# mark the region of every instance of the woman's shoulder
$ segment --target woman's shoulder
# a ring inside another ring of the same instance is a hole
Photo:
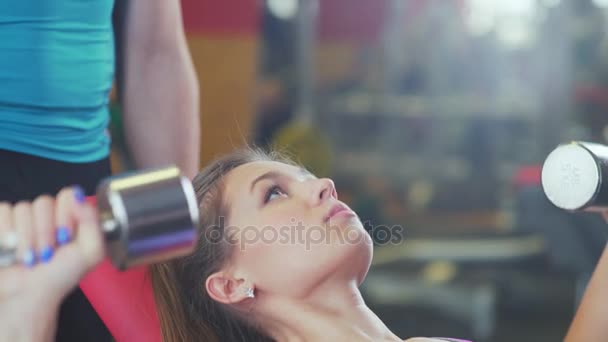
[[[411,338],[403,341],[406,342],[473,342],[471,341],[463,340],[459,339],[445,338],[427,338],[418,337],[414,338]]]

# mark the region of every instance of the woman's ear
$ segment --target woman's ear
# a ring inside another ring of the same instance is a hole
[[[221,271],[213,274],[208,277],[205,284],[206,290],[210,297],[215,301],[226,304],[233,304],[238,303],[251,297],[248,296],[249,292],[243,279],[235,279],[231,276]]]

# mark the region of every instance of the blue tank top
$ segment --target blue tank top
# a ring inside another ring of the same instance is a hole
[[[113,0],[0,0],[0,148],[68,162],[90,162],[106,157],[109,153],[110,139],[106,130],[109,121],[108,96],[113,82],[114,66],[114,42],[112,20]]]

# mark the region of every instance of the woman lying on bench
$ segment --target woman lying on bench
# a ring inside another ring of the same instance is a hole
[[[230,154],[212,163],[193,179],[201,215],[201,230],[196,251],[192,255],[152,266],[149,271],[163,342],[190,341],[402,341],[366,305],[358,288],[366,276],[372,257],[372,242],[356,214],[339,200],[333,182],[328,179],[319,179],[304,169],[277,155],[248,150]],[[0,340],[21,341],[48,341],[53,339],[58,308],[63,296],[76,285],[83,276],[103,259],[104,248],[95,210],[83,201],[80,191],[66,188],[54,198],[43,196],[31,203],[0,204],[0,241],[16,240],[22,264],[0,269]],[[41,246],[52,246],[53,252],[42,260],[34,257]],[[457,341],[445,338],[412,338],[406,341]]]

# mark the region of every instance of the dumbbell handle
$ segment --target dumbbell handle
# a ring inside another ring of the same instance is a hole
[[[122,267],[163,260],[190,253],[195,247],[199,217],[195,195],[190,181],[180,175],[175,168],[102,183],[98,188],[96,201],[102,217],[102,228],[110,242],[110,254],[113,258],[113,264]],[[159,321],[156,314],[154,296],[146,268],[142,266],[131,268],[121,273],[107,260],[99,265],[81,281],[80,287],[96,311],[117,341],[135,341],[160,342],[161,338]]]
[[[195,248],[199,215],[194,191],[189,180],[181,175],[176,166],[158,169],[147,170],[125,174],[105,179],[97,188],[97,195],[88,197],[87,201],[98,209],[100,225],[105,237],[108,254],[116,267],[122,270],[135,265],[154,263],[189,254]],[[17,262],[15,242],[10,246],[0,244],[0,267],[9,266]]]

